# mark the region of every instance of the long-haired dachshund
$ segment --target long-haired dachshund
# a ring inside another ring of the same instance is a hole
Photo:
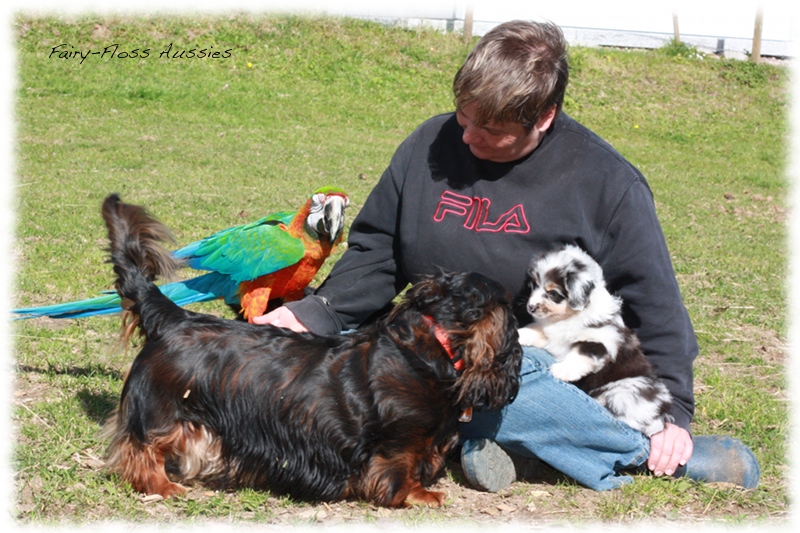
[[[181,483],[196,479],[218,488],[254,487],[308,501],[326,501],[355,498],[394,508],[411,504],[442,505],[446,495],[425,489],[442,470],[448,453],[458,441],[458,415],[471,409],[498,409],[511,401],[518,390],[521,350],[507,293],[495,282],[476,274],[445,274],[416,283],[386,318],[346,336],[319,336],[218,318],[182,309],[163,296],[152,281],[178,267],[158,242],[170,236],[168,230],[139,206],[124,204],[112,193],[101,208],[107,225],[117,290],[145,341],[127,376],[119,405],[106,426],[110,442],[106,466],[140,492],[168,497],[186,492]]]

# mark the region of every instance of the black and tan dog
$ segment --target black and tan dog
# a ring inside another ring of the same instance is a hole
[[[165,275],[178,266],[159,244],[170,232],[141,207],[122,203],[117,195],[110,195],[103,204],[117,288],[145,341],[128,374],[119,405],[106,427],[110,440],[106,466],[141,492],[169,497],[186,491],[181,484],[194,479],[219,488],[255,487],[313,502],[355,498],[394,508],[414,503],[441,506],[445,495],[425,488],[441,472],[448,451],[458,442],[458,416],[469,409],[498,408],[510,402],[517,392],[521,353],[508,296],[498,284],[478,274],[445,274],[417,282],[385,319],[349,335],[319,336],[218,318],[182,309],[163,296],[152,280]]]

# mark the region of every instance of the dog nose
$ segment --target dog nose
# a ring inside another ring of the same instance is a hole
[[[528,304],[527,309],[528,307],[528,312],[532,314],[536,312],[538,310],[539,306],[539,304]]]

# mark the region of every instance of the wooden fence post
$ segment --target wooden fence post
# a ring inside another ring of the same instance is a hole
[[[679,44],[680,40],[680,36],[678,20],[677,12],[673,10],[673,22],[674,38],[674,42]]]
[[[756,63],[760,62],[761,54],[762,28],[763,26],[763,13],[761,8],[757,8],[756,14],[752,51],[750,57],[750,61]]]
[[[474,7],[472,0],[469,0],[466,2],[463,35],[464,42],[469,42],[472,38],[473,29]]]

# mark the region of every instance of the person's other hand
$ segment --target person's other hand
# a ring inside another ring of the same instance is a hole
[[[306,332],[308,330],[295,316],[288,308],[282,306],[264,315],[252,318],[253,323],[261,325],[270,324],[279,327],[289,329],[296,332]]]
[[[648,461],[648,468],[657,476],[674,474],[678,467],[686,465],[692,455],[693,447],[691,436],[688,431],[676,425],[667,423],[664,430],[650,436],[651,449]]]

